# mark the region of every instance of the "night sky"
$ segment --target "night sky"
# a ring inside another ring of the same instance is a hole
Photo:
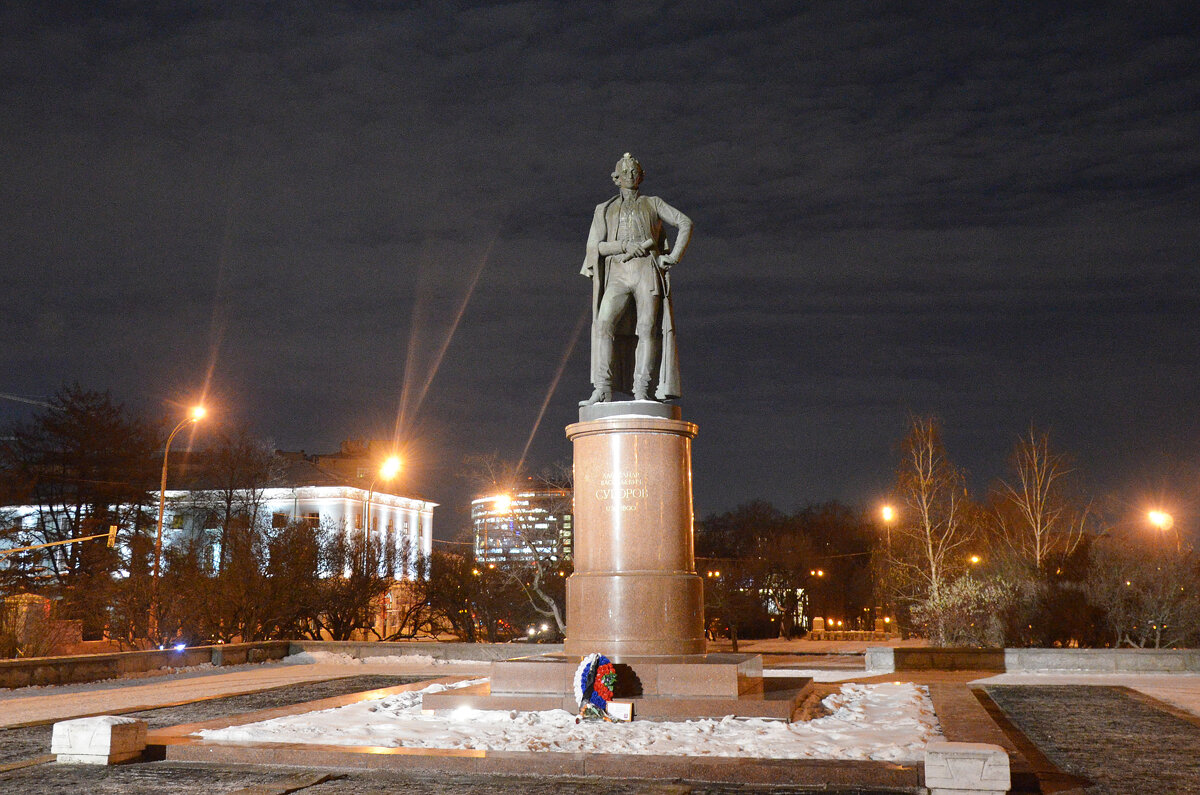
[[[941,416],[950,453],[982,488],[1001,473],[1014,438],[1033,423],[1050,431],[1092,493],[1168,501],[1187,524],[1200,509],[1200,424],[1195,397],[1200,364],[1200,18],[1188,3],[746,3],[433,3],[77,3],[11,2],[0,11],[0,296],[0,424],[28,417],[35,406],[67,381],[106,390],[135,407],[163,416],[204,393],[214,413],[291,449],[331,453],[343,438],[400,436],[409,488],[439,502],[438,536],[462,525],[463,457],[476,452],[521,459],[534,469],[571,458],[563,430],[589,392],[586,329],[572,348],[591,293],[579,270],[593,207],[615,192],[608,174],[625,150],[645,166],[644,194],[661,196],[694,220],[693,246],[673,273],[686,417],[701,427],[693,451],[698,515],[763,497],[785,509],[834,498],[869,507],[886,494],[909,412]]]

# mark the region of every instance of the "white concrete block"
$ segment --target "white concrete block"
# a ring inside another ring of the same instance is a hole
[[[928,744],[925,751],[925,785],[932,795],[994,795],[1007,792],[1011,785],[1009,758],[1004,749],[996,745],[977,743],[941,742]]]
[[[98,716],[57,722],[53,727],[51,753],[56,754],[58,763],[112,764],[140,757],[147,743],[147,722],[138,719],[115,716]]]
[[[895,664],[894,649],[891,647],[867,647],[865,655],[865,667],[867,671],[879,673],[890,673],[895,671]]]

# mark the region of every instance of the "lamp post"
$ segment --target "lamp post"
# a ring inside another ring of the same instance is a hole
[[[890,536],[892,526],[896,518],[896,513],[894,508],[890,505],[884,505],[881,509],[880,514],[885,527],[886,537],[886,543],[887,551],[890,557],[891,547]]]
[[[884,566],[890,567],[892,563],[891,531],[897,517],[897,512],[891,504],[884,504],[879,511],[885,530],[885,561]],[[876,628],[878,628],[880,618],[884,618],[886,624],[888,617],[882,615],[889,606],[884,590],[886,585],[880,582],[880,604],[878,612],[875,617]]]
[[[157,633],[157,611],[162,549],[163,526],[165,507],[165,493],[168,469],[168,459],[170,447],[177,433],[187,425],[198,422],[206,416],[206,409],[202,406],[194,406],[189,413],[189,416],[176,425],[169,435],[164,448],[160,485],[160,497],[156,532],[155,555],[153,574],[154,578],[151,609],[149,619],[149,633],[152,641]]]
[[[364,502],[364,519],[363,523],[364,531],[364,567],[369,559],[370,513],[370,505],[376,484],[382,478],[385,482],[393,479],[400,470],[402,465],[399,457],[394,455],[386,459],[381,466],[379,471],[371,483]]]

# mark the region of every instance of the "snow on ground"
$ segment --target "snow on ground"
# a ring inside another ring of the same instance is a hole
[[[834,714],[811,721],[788,724],[776,720],[723,718],[673,722],[635,721],[631,723],[576,722],[574,714],[561,710],[534,712],[485,711],[461,708],[447,715],[421,714],[421,694],[482,683],[482,678],[448,685],[438,685],[343,707],[197,733],[205,739],[226,742],[266,742],[473,750],[605,753],[798,759],[803,758],[902,761],[920,761],[926,744],[943,738],[926,689],[909,683],[863,685],[847,684],[822,702]]]

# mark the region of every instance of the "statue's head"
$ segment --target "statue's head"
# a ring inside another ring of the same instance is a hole
[[[612,177],[614,183],[623,188],[636,189],[640,184],[644,176],[641,164],[629,153],[625,153],[616,165]]]

